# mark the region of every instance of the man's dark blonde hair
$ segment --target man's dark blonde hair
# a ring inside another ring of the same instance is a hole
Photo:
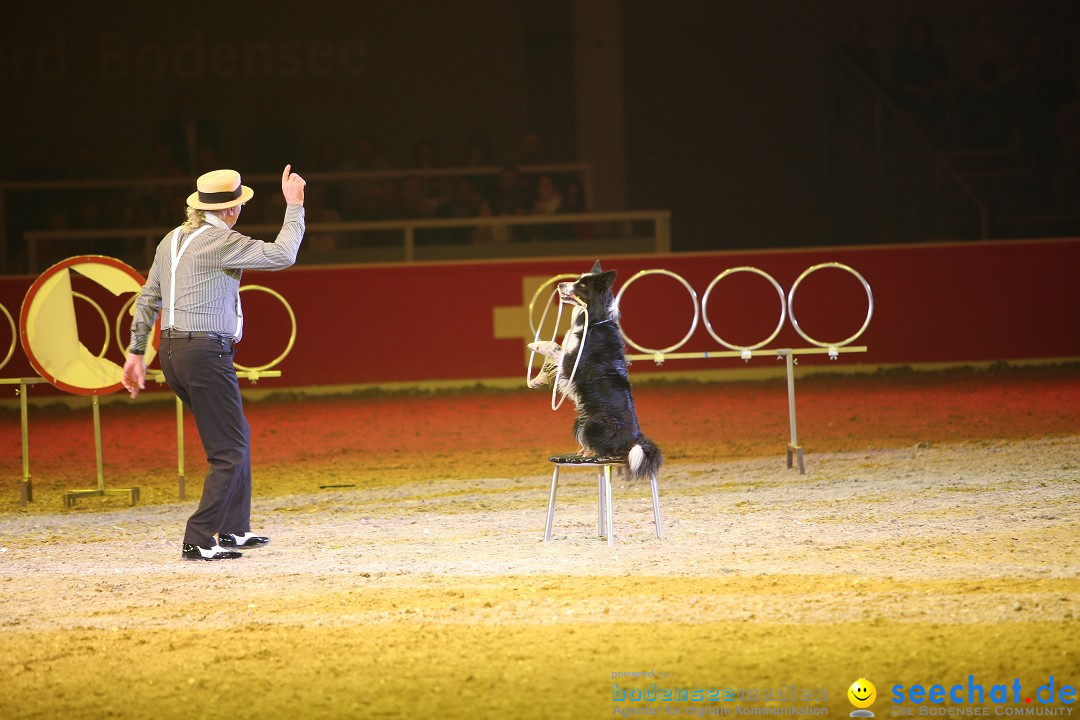
[[[186,208],[186,219],[180,229],[186,233],[192,232],[205,223],[205,211],[203,210],[194,208],[190,206]]]

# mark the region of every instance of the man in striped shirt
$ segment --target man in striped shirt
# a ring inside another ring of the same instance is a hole
[[[158,313],[162,314],[160,365],[170,386],[193,415],[210,465],[199,507],[187,522],[181,557],[190,560],[217,560],[241,557],[237,549],[267,545],[269,538],[252,535],[250,525],[251,478],[249,429],[232,360],[243,329],[243,316],[238,292],[243,269],[280,270],[294,264],[305,229],[304,196],[305,181],[288,166],[284,168],[281,186],[287,205],[282,228],[273,242],[263,242],[232,230],[244,205],[254,194],[234,170],[216,170],[198,177],[197,191],[188,197],[187,221],[160,242],[148,278],[136,302],[130,344],[122,382],[133,398],[145,387],[145,349]]]

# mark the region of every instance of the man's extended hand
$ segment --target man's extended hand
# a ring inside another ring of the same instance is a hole
[[[144,356],[136,354],[128,354],[123,370],[122,379],[122,384],[128,391],[133,399],[145,388],[145,375],[146,369]]]
[[[287,204],[298,204],[302,205],[304,202],[304,189],[306,185],[306,181],[299,175],[291,172],[291,164],[285,166],[282,177],[281,188]]]

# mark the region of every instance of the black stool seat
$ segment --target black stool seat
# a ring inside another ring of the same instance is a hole
[[[556,455],[548,457],[550,462],[560,464],[587,465],[602,465],[627,464],[627,458],[618,456],[612,457],[608,457],[586,456],[578,454],[566,454],[564,455]]]

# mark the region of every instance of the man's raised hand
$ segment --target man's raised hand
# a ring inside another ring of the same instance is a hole
[[[282,192],[286,200],[287,204],[304,204],[304,189],[306,185],[306,181],[299,175],[291,172],[291,163],[285,166],[282,177]]]

